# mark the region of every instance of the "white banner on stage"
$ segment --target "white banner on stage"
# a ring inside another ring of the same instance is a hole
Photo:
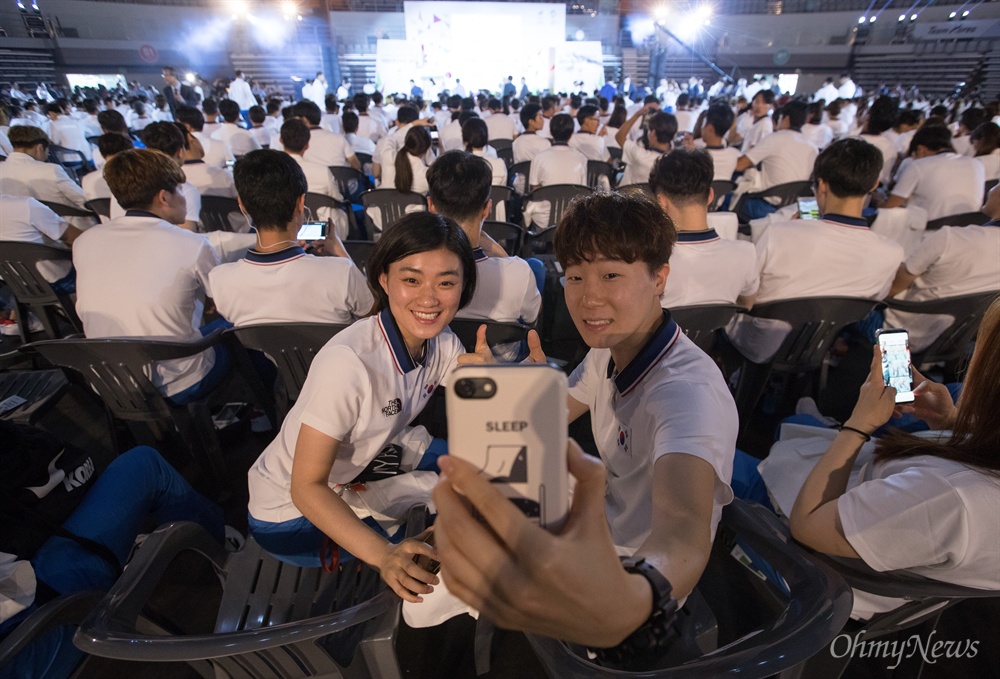
[[[555,47],[555,68],[554,91],[565,92],[593,91],[600,88],[604,83],[604,73],[602,47],[601,41],[575,41],[564,43]]]
[[[422,67],[419,44],[408,40],[379,39],[377,43],[376,56],[376,71],[382,91],[389,93],[399,92],[409,94],[411,89],[409,82],[410,78],[415,80]]]

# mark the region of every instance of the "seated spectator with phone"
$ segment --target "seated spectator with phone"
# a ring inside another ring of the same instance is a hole
[[[300,243],[300,231],[313,229],[322,238],[324,223],[304,223],[307,181],[299,162],[289,154],[274,150],[252,151],[237,162],[233,172],[241,208],[256,228],[256,245],[242,260],[216,267],[211,271],[209,279],[218,312],[236,327],[264,323],[304,322],[348,324],[368,313],[374,304],[364,274],[352,263],[336,234],[330,234],[325,243],[335,257],[317,257],[306,253]]]
[[[592,194],[573,203],[556,229],[555,251],[566,272],[565,297],[574,323],[591,350],[569,379],[569,421],[589,411],[601,461],[587,461],[571,443],[569,462],[577,484],[567,525],[556,535],[534,526],[469,464],[449,456],[438,459],[443,476],[433,495],[439,512],[435,529],[443,574],[450,591],[504,627],[535,632],[601,648],[617,647],[609,657],[629,655],[633,634],[660,632],[671,623],[673,599],[684,601],[704,571],[722,509],[733,497],[729,485],[738,426],[736,407],[717,365],[685,336],[658,301],[668,280],[670,254],[675,238],[674,225],[658,205],[641,194]],[[482,331],[475,356],[485,363],[492,361]],[[490,525],[482,526],[472,515],[466,498]]]

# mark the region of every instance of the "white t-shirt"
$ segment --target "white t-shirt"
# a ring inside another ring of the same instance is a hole
[[[483,158],[490,164],[492,172],[491,185],[496,186],[505,186],[507,179],[507,167],[505,162],[501,159],[495,156],[487,155],[484,149],[471,151],[473,155]]]
[[[769,135],[752,149],[744,154],[754,165],[761,164],[761,184],[765,189],[790,182],[808,180],[811,176],[818,151],[801,133],[791,130],[780,130]]]
[[[236,198],[237,194],[232,173],[227,170],[210,165],[201,160],[189,160],[184,163],[183,169],[187,182],[193,185],[201,195],[206,195]]]
[[[511,322],[534,323],[538,316],[541,300],[533,273],[527,263],[519,257],[496,258],[487,256],[480,247],[474,250],[477,267],[477,284],[475,293],[470,303],[456,314],[458,318],[491,320],[501,322]]]
[[[428,169],[424,162],[423,158],[411,155],[407,152],[406,157],[410,164],[412,172],[413,179],[410,191],[422,194],[426,194],[429,190],[429,186],[426,179],[426,174]],[[384,188],[397,188],[395,180],[396,176],[395,159],[393,161],[382,166],[382,175],[380,187]]]
[[[606,141],[606,137],[584,132],[576,132],[570,137],[569,146],[577,150],[586,156],[589,160],[602,161],[606,162],[610,161],[610,154],[607,149]]]
[[[514,121],[509,117],[501,114],[488,116],[484,120],[486,123],[488,131],[488,139],[505,139],[512,140],[516,134],[516,127]]]
[[[261,146],[257,140],[250,132],[236,124],[237,123],[225,123],[211,135],[212,139],[221,142],[227,146],[234,156],[241,156],[255,150],[259,150]]]
[[[664,153],[658,149],[647,149],[635,141],[628,138],[622,148],[622,160],[626,165],[620,185],[625,186],[635,184],[648,184],[650,174],[655,163]]]
[[[209,277],[214,300],[221,316],[237,326],[267,323],[306,322],[348,324],[369,313],[374,303],[364,275],[350,260],[338,257],[317,257],[307,254],[297,245],[276,252],[261,253],[251,249],[243,260],[214,267]]]
[[[677,121],[679,132],[693,132],[699,114],[698,111],[684,110],[677,110],[674,114]]]
[[[769,114],[754,122],[743,136],[743,140],[741,148],[744,156],[764,139],[769,136],[774,132],[773,121],[770,114]]]
[[[89,229],[73,243],[73,261],[77,271],[77,311],[88,338],[137,337],[194,340],[201,337],[199,330],[205,297],[210,296],[209,271],[220,263],[218,254],[205,236],[189,232],[146,212],[131,211],[125,216]],[[210,350],[192,358],[158,362],[152,381],[168,397],[198,383],[214,365],[214,352]]]
[[[858,138],[875,146],[881,151],[883,158],[883,167],[879,177],[880,183],[888,184],[892,177],[892,174],[898,155],[895,147],[889,139],[882,135],[861,134]]]
[[[760,278],[756,303],[795,298],[841,296],[880,300],[887,294],[904,253],[901,245],[870,231],[864,219],[825,214],[823,220],[795,220],[771,225],[755,244]],[[790,328],[786,322],[741,315],[730,324],[727,333],[735,346],[749,359],[755,362],[765,362],[778,350]]]
[[[320,127],[310,128],[310,136],[309,145],[304,154],[306,159],[326,166],[332,166],[345,167],[349,165],[349,158],[356,155],[344,136],[330,132]]]
[[[200,213],[201,209],[201,195],[197,188],[189,182],[185,182],[178,186],[185,198],[186,204],[186,209],[185,220],[199,224],[201,221]],[[114,220],[125,216],[126,211],[118,202],[116,198],[112,196],[110,208],[110,219]]]
[[[81,179],[81,187],[86,201],[102,198],[112,198],[111,191],[101,171],[95,171],[84,175]]]
[[[918,276],[911,286],[895,298],[907,301],[923,301],[990,291],[1000,292],[1000,222],[991,222],[989,226],[943,227],[939,230],[930,232],[905,260],[906,271]],[[918,352],[928,347],[955,319],[950,315],[914,314],[886,309],[886,327],[908,329],[911,351]]]
[[[900,168],[897,182],[890,193],[906,200],[911,204],[927,210],[928,221],[951,215],[978,211],[983,203],[985,172],[983,164],[974,159],[949,152],[917,159]]]
[[[25,153],[13,152],[0,166],[0,193],[33,197],[37,200],[62,204],[83,209],[85,200],[82,189],[66,172],[61,165],[52,163],[40,162]]]
[[[713,181],[731,181],[741,152],[736,147],[716,146],[709,146],[705,145],[701,147],[705,149],[713,159],[714,167],[714,174]]]
[[[212,138],[208,131],[204,130],[202,131],[192,131],[192,135],[201,143],[205,155],[203,159],[205,163],[220,168],[224,168],[227,162],[236,160],[228,145],[221,141]]]
[[[303,515],[291,500],[290,490],[294,453],[301,426],[305,424],[341,442],[329,478],[330,487],[351,483],[389,444],[402,447],[403,469],[415,469],[432,438],[423,427],[409,427],[408,423],[422,410],[436,387],[445,384],[458,356],[466,351],[457,337],[448,329],[426,343],[424,360],[420,365],[411,358],[389,311],[385,310],[377,315],[361,320],[332,338],[315,357],[300,395],[283,423],[279,434],[249,470],[250,514],[260,521],[280,522],[298,518]]]
[[[739,296],[749,296],[756,293],[759,285],[756,251],[752,242],[723,239],[711,228],[706,231],[679,231],[669,262],[670,270],[660,304],[665,308],[707,304],[734,304]]]
[[[716,472],[711,529],[713,538],[723,508],[733,497],[730,487],[738,421],[735,404],[721,373],[713,361],[684,335],[673,321],[667,321],[652,339],[623,370],[615,370],[609,349],[592,349],[570,377],[570,396],[590,408],[593,434],[602,460],[608,469],[605,507],[615,546],[634,552],[651,532],[653,465],[660,457],[670,454],[687,454],[706,460]]]
[[[549,149],[551,142],[548,138],[543,137],[536,133],[525,133],[518,136],[513,143],[513,161],[517,163],[532,160],[534,156],[543,151]]]
[[[825,124],[816,124],[808,123],[802,126],[802,133],[804,137],[818,149],[822,150],[833,141],[833,131],[831,127]]]
[[[984,168],[985,181],[1000,179],[1000,149],[996,149],[989,154],[975,157],[975,160],[981,163]]]
[[[0,209],[2,213],[0,220],[0,241],[9,241],[33,243],[68,249],[60,239],[68,226],[67,222],[50,209],[35,199],[30,197],[1,194],[0,199]],[[68,261],[39,261],[37,266],[39,272],[49,283],[58,281],[67,275],[72,268],[72,262]]]
[[[537,154],[532,158],[529,177],[529,186],[565,184],[587,185],[587,157],[575,149],[565,144],[553,144],[550,148]]]

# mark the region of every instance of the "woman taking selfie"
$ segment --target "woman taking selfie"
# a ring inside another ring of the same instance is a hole
[[[276,557],[294,565],[315,567],[336,560],[340,547],[379,571],[383,580],[403,599],[419,603],[438,578],[413,563],[414,555],[434,556],[434,550],[419,537],[393,544],[375,520],[376,515],[384,525],[402,517],[409,506],[428,499],[435,480],[436,455],[443,451],[424,428],[406,426],[418,415],[465,349],[447,327],[457,312],[471,300],[476,284],[476,265],[470,244],[461,229],[451,221],[423,211],[402,217],[377,243],[368,262],[368,282],[375,298],[375,314],[359,321],[331,339],[315,357],[300,396],[286,418],[276,439],[266,448],[249,472],[249,529],[259,544]],[[383,499],[395,493],[398,502],[369,507],[374,495]],[[355,483],[380,488],[379,492],[355,492]]]

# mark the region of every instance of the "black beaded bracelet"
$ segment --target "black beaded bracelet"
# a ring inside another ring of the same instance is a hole
[[[863,431],[856,428],[845,425],[840,426],[840,431],[850,431],[858,434],[864,438],[866,443],[867,442],[871,441],[872,437],[871,435]]]

